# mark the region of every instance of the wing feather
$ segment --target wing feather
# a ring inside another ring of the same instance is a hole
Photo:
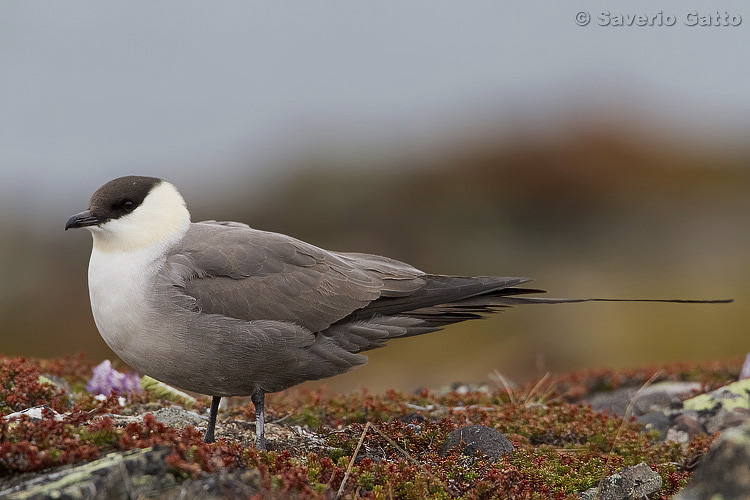
[[[288,236],[257,230],[238,224],[204,222],[192,224],[187,234],[168,256],[163,271],[187,297],[185,303],[195,310],[250,321],[262,319],[292,322],[314,332],[321,331],[382,296],[396,296],[410,293],[424,285],[420,271],[403,263],[381,257],[329,252]]]
[[[179,306],[198,312],[251,322],[260,321],[276,321],[299,327],[310,333],[321,332],[325,338],[353,354],[381,346],[387,339],[425,333],[449,324],[479,317],[497,308],[514,304],[507,296],[537,291],[514,287],[529,279],[510,277],[461,277],[429,275],[409,265],[389,258],[367,254],[330,252],[285,235],[252,229],[246,225],[217,222],[193,223],[187,234],[168,256],[161,276],[180,290],[176,299]]]

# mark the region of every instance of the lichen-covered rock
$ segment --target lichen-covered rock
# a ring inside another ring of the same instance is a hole
[[[108,454],[101,459],[75,466],[62,467],[45,474],[29,476],[27,480],[18,483],[0,492],[0,497],[10,500],[49,500],[63,498],[74,500],[125,500],[174,486],[176,482],[174,475],[169,472],[165,459],[172,451],[165,447],[156,449],[150,448]]]
[[[662,488],[662,477],[643,462],[635,466],[628,467],[617,473],[607,477],[602,483],[600,488],[595,487],[591,488],[580,494],[582,500],[618,500],[637,499],[644,498]]]
[[[13,486],[0,491],[0,498],[11,500],[129,500],[137,498],[148,498],[194,500],[222,500],[230,498],[248,498],[258,493],[262,487],[260,473],[256,468],[230,471],[222,470],[212,474],[204,474],[197,478],[178,481],[165,458],[172,450],[162,447],[112,453],[96,461],[72,467],[63,467],[45,474],[28,476]]]
[[[712,445],[707,453],[701,461],[690,484],[674,498],[677,500],[695,500],[707,498],[720,498],[724,500],[745,499],[750,498],[750,422],[745,422],[743,425],[726,430]]]
[[[727,411],[731,411],[737,408],[750,409],[750,379],[744,379],[724,386],[708,393],[702,394],[686,400],[683,403],[685,409],[700,410],[698,411],[709,410],[720,407]]]
[[[685,444],[693,437],[700,434],[713,434],[740,425],[746,421],[750,420],[750,379],[731,383],[711,392],[690,398],[682,402],[676,400],[668,407],[651,406],[651,412],[637,416],[637,420],[642,423],[647,430],[657,430],[661,438],[667,440]],[[635,405],[633,413],[637,414],[641,406]]]
[[[511,455],[514,451],[512,443],[501,433],[494,429],[480,425],[472,425],[459,428],[450,432],[441,449],[441,454],[444,455],[457,448],[464,442],[465,446],[462,452],[463,455],[473,457],[478,451],[490,458],[497,460],[505,454]]]

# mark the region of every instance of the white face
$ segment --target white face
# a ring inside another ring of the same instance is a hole
[[[182,197],[174,186],[167,182],[163,181],[152,188],[141,204],[136,207],[133,211],[107,221],[100,225],[88,226],[93,235],[95,251],[106,252],[127,252],[142,249],[148,247],[166,247],[180,239],[188,229],[190,221],[190,216]]]

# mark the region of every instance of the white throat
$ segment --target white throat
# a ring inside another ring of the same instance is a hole
[[[138,251],[147,248],[153,248],[152,253],[162,253],[182,238],[189,228],[190,216],[182,197],[172,184],[162,181],[150,191],[141,204],[133,212],[100,225],[87,228],[92,232],[94,252],[114,253]]]

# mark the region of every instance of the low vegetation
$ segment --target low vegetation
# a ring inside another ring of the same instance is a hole
[[[705,453],[714,436],[697,435],[686,445],[662,441],[635,422],[593,411],[581,398],[594,391],[644,383],[655,375],[655,368],[626,372],[599,371],[549,377],[514,391],[500,386],[491,390],[403,393],[392,391],[377,395],[366,392],[344,395],[295,388],[269,397],[269,422],[278,421],[286,428],[301,428],[317,442],[270,440],[272,451],[260,452],[238,440],[224,438],[213,444],[202,443],[202,432],[190,426],[180,429],[163,425],[150,412],[127,424],[117,424],[111,415],[128,412],[130,408],[173,404],[146,393],[126,395],[125,406],[115,394],[99,400],[84,390],[93,365],[80,357],[51,360],[29,360],[21,358],[0,358],[0,414],[6,415],[38,405],[47,405],[47,418],[34,420],[26,416],[2,421],[0,452],[0,479],[68,464],[93,460],[109,452],[166,445],[171,451],[167,459],[173,474],[180,480],[226,469],[256,468],[266,497],[335,498],[344,481],[341,498],[565,498],[573,498],[581,491],[596,485],[603,477],[627,466],[645,462],[663,477],[662,498],[668,498],[686,484],[698,459]],[[517,451],[495,462],[480,456],[463,456],[458,449],[446,453],[440,449],[449,432],[464,425],[483,424],[505,434]],[[683,364],[660,369],[660,379],[700,381],[707,390],[736,379],[740,367],[738,362],[696,366]],[[219,419],[224,422],[252,420],[253,408],[251,402],[238,401]],[[56,421],[54,411],[65,416]],[[206,410],[199,402],[196,411]]]

